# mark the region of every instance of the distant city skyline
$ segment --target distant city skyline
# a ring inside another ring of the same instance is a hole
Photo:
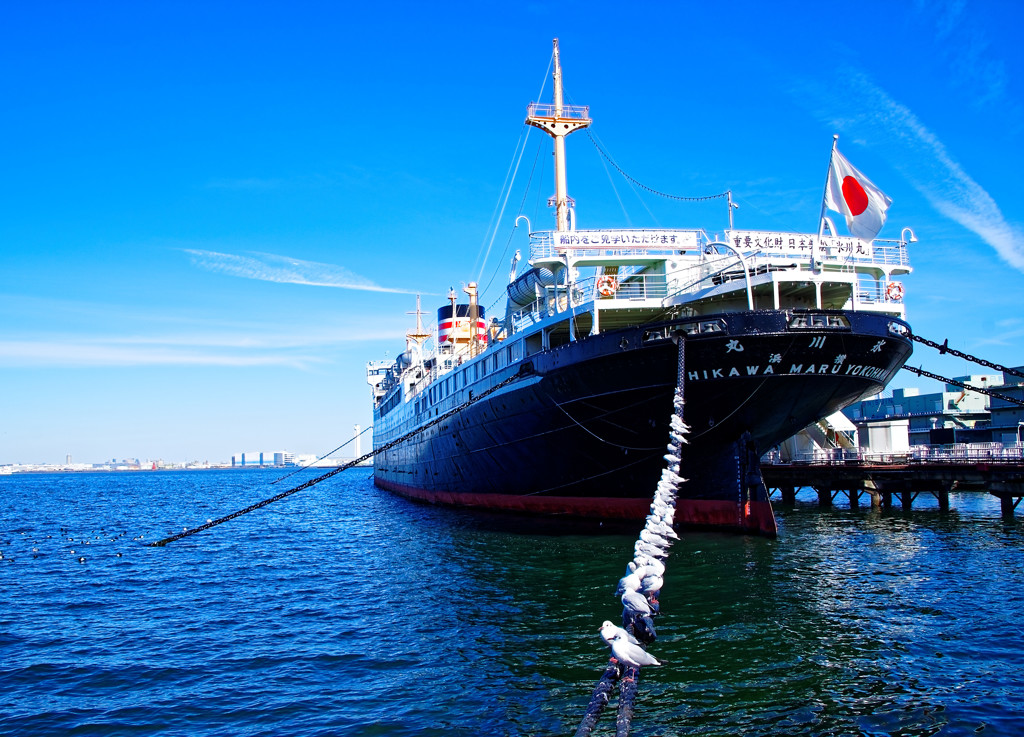
[[[843,154],[893,200],[880,238],[897,238],[910,226],[918,240],[908,248],[915,272],[905,279],[908,320],[917,334],[1006,365],[1024,365],[1024,210],[1015,176],[1024,163],[1024,56],[1018,49],[1024,6],[1017,2],[859,3],[855,12],[810,8],[806,3],[650,4],[634,7],[608,2],[545,4],[301,3],[60,3],[45,0],[8,5],[0,32],[5,109],[0,128],[6,146],[0,201],[0,464],[124,457],[227,460],[241,448],[299,448],[321,456],[373,422],[364,365],[400,353],[420,293],[428,327],[449,288],[478,280],[487,312],[500,316],[510,260],[517,248],[527,255],[526,227],[511,227],[521,213],[535,230],[554,226],[545,197],[500,199],[503,180],[512,172],[552,190],[549,140],[533,130],[521,160],[513,159],[529,102],[549,99],[551,39],[559,36],[568,102],[589,106],[594,126],[568,140],[568,188],[580,227],[692,227],[722,233],[729,224],[724,204],[679,200],[732,190],[737,228],[812,231],[817,226],[833,134]],[[944,376],[971,374],[978,367],[918,345],[909,363]],[[906,371],[892,385],[935,389]]]

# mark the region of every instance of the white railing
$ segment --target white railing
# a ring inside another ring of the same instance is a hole
[[[879,281],[867,276],[862,276],[858,279],[857,288],[857,298],[860,303],[875,304],[886,304],[891,303],[900,304],[904,302],[902,290],[892,296],[889,295],[887,289],[891,282],[887,281]]]
[[[598,283],[602,275],[587,277],[571,285],[571,306],[576,307],[596,300],[602,309],[627,306],[647,300],[655,300],[660,302],[668,296],[668,284],[664,274],[625,273],[611,276],[616,280],[616,288],[612,294],[605,296],[598,293]],[[540,299],[512,313],[513,332],[518,332],[550,316],[567,311],[566,286],[554,286],[545,288]]]
[[[1007,444],[995,442],[991,443],[960,444],[935,446],[914,446],[904,452],[876,451],[861,448],[853,449],[836,448],[818,449],[797,453],[790,461],[783,461],[778,450],[773,450],[765,454],[761,460],[762,465],[786,464],[790,463],[816,465],[871,464],[945,463],[1014,462],[1024,461],[1024,445],[1017,443]]]
[[[569,105],[563,104],[559,112],[553,103],[535,103],[528,104],[528,117],[561,118],[584,120],[589,119],[589,106]]]
[[[668,296],[668,287],[665,274],[634,274],[629,276],[617,275],[609,275],[617,281],[614,293],[608,296],[601,295],[598,291],[598,282],[602,279],[601,275],[594,276],[581,280],[575,284],[574,298],[584,296],[586,301],[600,299],[602,306],[619,301],[636,301],[652,299],[661,300]]]

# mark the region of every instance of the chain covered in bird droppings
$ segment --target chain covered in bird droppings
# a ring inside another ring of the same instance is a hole
[[[659,595],[664,582],[665,564],[672,542],[678,538],[673,529],[676,496],[680,482],[681,447],[686,441],[687,427],[684,422],[685,335],[680,332],[675,336],[678,341],[677,381],[670,424],[668,451],[665,456],[666,464],[653,496],[650,513],[634,547],[634,558],[629,563],[616,591],[623,604],[621,628],[606,620],[600,630],[601,636],[612,650],[612,656],[593,692],[585,714],[574,737],[590,737],[602,712],[609,702],[616,683],[620,689],[616,723],[616,737],[627,737],[631,726],[641,666],[661,665],[644,647],[657,639],[652,618],[660,613]]]
[[[285,498],[291,495],[315,485],[402,443],[425,430],[446,420],[532,371],[532,365],[527,363],[519,371],[474,397],[471,391],[467,401],[394,440],[354,460],[291,489],[220,518],[208,522],[202,525],[149,544],[150,547],[162,547],[170,543],[203,531]]]

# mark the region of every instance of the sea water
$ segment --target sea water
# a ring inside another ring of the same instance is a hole
[[[567,535],[515,521],[414,504],[374,488],[368,469],[353,469],[279,502],[159,549],[145,544],[244,507],[305,480],[297,476],[272,486],[280,471],[260,470],[12,475],[0,479],[0,735],[572,735],[609,656],[597,628],[622,613],[613,589],[631,555],[637,530],[571,530]],[[821,510],[809,502],[777,511],[781,535],[775,540],[713,534],[684,534],[670,553],[653,653],[664,665],[642,671],[632,735],[916,735],[1019,734],[1024,732],[1024,524],[1001,518],[994,497],[952,494],[952,510]],[[594,734],[614,734],[614,711],[608,711]]]

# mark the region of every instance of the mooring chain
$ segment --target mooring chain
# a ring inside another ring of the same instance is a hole
[[[291,489],[220,518],[208,522],[202,525],[149,544],[150,547],[162,547],[170,543],[203,531],[285,498],[319,483],[394,447],[429,428],[446,420],[525,375],[532,373],[532,364],[525,364],[519,371],[490,388],[474,396],[471,389],[468,401],[438,416],[421,426],[386,444],[354,460]]]
[[[634,547],[634,558],[629,563],[616,591],[623,603],[622,628],[606,620],[600,630],[602,637],[611,649],[612,657],[595,687],[575,737],[589,737],[595,728],[600,715],[611,699],[617,682],[619,686],[619,699],[616,720],[616,737],[627,737],[631,726],[641,666],[661,665],[645,648],[657,638],[652,618],[660,613],[659,596],[664,582],[665,564],[673,541],[678,538],[673,529],[676,498],[680,482],[681,447],[685,442],[688,429],[683,421],[685,363],[684,334],[678,334],[678,348],[677,384],[674,396],[666,464],[653,496],[650,513]]]
[[[965,390],[975,391],[989,396],[1003,400],[1016,405],[1024,407],[1024,401],[994,391],[989,389],[966,384],[955,379],[947,378],[927,371],[920,368],[917,368],[907,365],[901,367],[918,375],[933,379],[958,386]]]
[[[962,352],[948,346],[948,339],[944,339],[942,345],[911,333],[909,337],[913,340],[938,350],[940,354],[948,353],[954,356],[968,360],[972,362],[998,370],[1005,374],[1010,374],[1019,377],[1024,378],[1024,372],[994,363],[985,360]]]

